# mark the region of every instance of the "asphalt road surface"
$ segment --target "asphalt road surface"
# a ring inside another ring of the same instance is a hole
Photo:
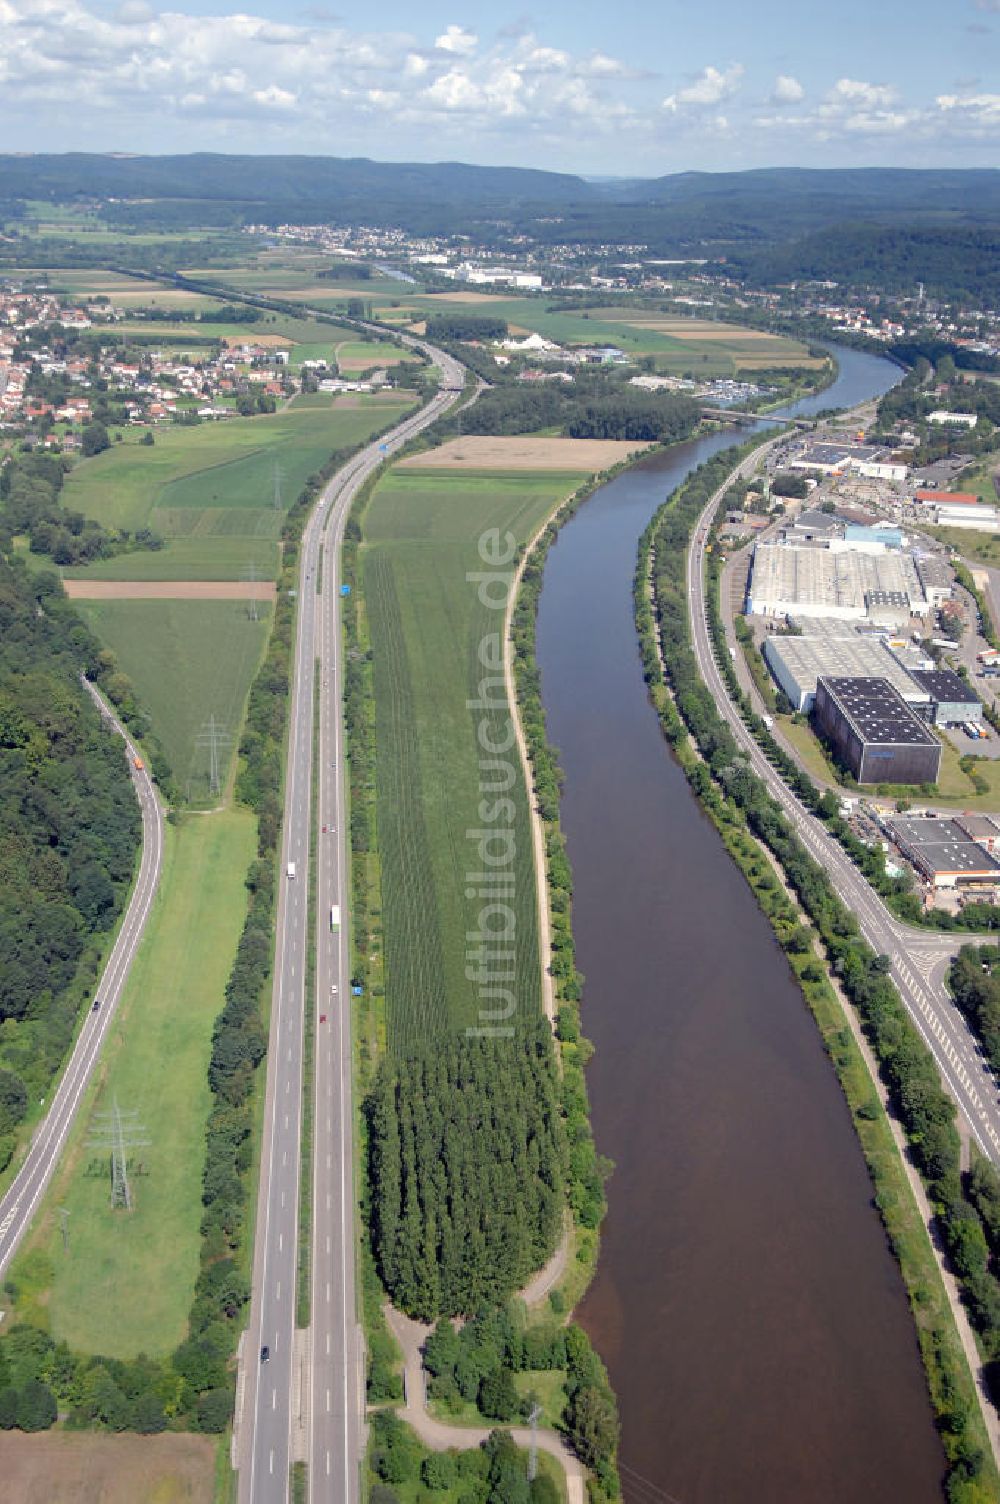
[[[965,938],[959,939],[909,926],[895,918],[819,819],[807,812],[763,754],[732,703],[715,658],[706,616],[704,582],[704,551],[708,527],[721,498],[732,482],[731,475],[702,511],[688,556],[687,579],[694,650],[699,670],[754,771],[763,779],[814,859],[826,869],[840,897],[857,917],[863,935],[876,952],[890,957],[892,978],[910,1015],[938,1065],[945,1086],[954,1099],[982,1153],[1000,1164],[1000,1101],[997,1084],[978,1051],[975,1038],[952,1001],[944,982],[949,961]],[[760,449],[741,464],[739,474],[749,478],[760,459]]]
[[[279,903],[250,1323],[243,1347],[237,1407],[239,1498],[247,1504],[280,1504],[288,1498],[295,1437],[304,1433],[311,1499],[351,1504],[359,1498],[363,1429],[363,1345],[355,1300],[355,1215],[348,911],[350,895],[342,752],[339,550],[348,509],[359,488],[388,456],[434,420],[459,397],[465,370],[449,357],[420,341],[407,340],[428,352],[449,381],[426,407],[351,459],[328,484],[302,536],[298,618],[291,700],[282,860],[283,875]],[[304,1015],[311,917],[316,919],[315,1018],[315,1072],[312,1181],[311,1326],[295,1337]],[[318,829],[312,830],[314,699],[317,662],[319,669]],[[317,843],[317,908],[309,913],[309,869],[313,835]],[[340,925],[333,929],[330,910],[340,905]]]
[[[73,1049],[46,1116],[34,1133],[28,1153],[0,1204],[0,1278],[5,1272],[29,1226],[57,1163],[82,1100],[112,1021],[132,962],[141,941],[159,881],[163,847],[163,816],[158,796],[148,770],[134,766],[140,752],[93,685],[82,680],[107,722],[125,741],[131,774],[142,817],[142,853],[137,880],[116,940],[94,996],[97,1007],[86,1014]]]

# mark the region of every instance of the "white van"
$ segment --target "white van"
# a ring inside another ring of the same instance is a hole
[[[294,879],[296,874],[296,866],[294,862],[287,862],[286,874],[288,879]]]

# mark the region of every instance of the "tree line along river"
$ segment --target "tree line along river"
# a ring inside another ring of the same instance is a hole
[[[669,753],[646,695],[633,623],[631,589],[639,537],[657,507],[694,467],[738,438],[722,432],[652,457],[599,489],[566,526],[549,555],[539,609],[537,646],[549,732],[565,771],[562,818],[574,875],[574,927],[585,984],[582,1021],[597,1050],[588,1075],[597,1147],[615,1161],[597,1276],[579,1314],[610,1370],[622,1410],[622,1486],[629,1504],[839,1504],[940,1501],[944,1466],[903,1286],[872,1202],[870,1181],[834,1071],[772,931]],[[855,405],[888,389],[902,374],[892,362],[838,348],[839,378],[825,392],[783,410],[781,417]]]

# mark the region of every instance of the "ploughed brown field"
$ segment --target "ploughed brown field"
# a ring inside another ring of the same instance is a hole
[[[647,442],[639,442],[514,435],[510,436],[465,435],[448,441],[439,447],[412,456],[400,462],[399,468],[538,471],[545,470],[592,473],[604,470],[652,446]]]
[[[71,598],[96,600],[123,599],[257,600],[274,600],[276,593],[274,581],[119,581],[88,579],[64,579],[63,584],[66,595]]]
[[[161,1504],[212,1504],[214,1493],[214,1440],[189,1434],[134,1435],[108,1435],[52,1432],[33,1435],[4,1430],[0,1435],[0,1492],[5,1504],[139,1504],[142,1500]]]

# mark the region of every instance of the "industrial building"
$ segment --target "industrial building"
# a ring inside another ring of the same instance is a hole
[[[922,714],[930,704],[930,693],[918,685],[894,656],[881,638],[860,636],[840,623],[835,623],[836,630],[813,636],[772,635],[765,638],[763,646],[764,657],[777,683],[796,711],[807,713],[811,710],[819,677],[879,678],[888,681],[907,702],[920,707]]]
[[[915,561],[918,576],[925,596],[931,609],[935,609],[952,597],[953,579],[951,567],[943,557],[936,555],[918,556]]]
[[[819,734],[829,741],[839,759],[860,783],[920,784],[937,782],[942,750],[941,744],[897,690],[885,677],[820,676],[817,682],[812,715]]]
[[[995,818],[988,815],[976,814],[963,814],[954,816],[954,823],[972,840],[984,848],[987,852],[992,853],[1000,843],[1000,826]]]
[[[888,830],[901,851],[936,889],[989,885],[994,887],[1000,880],[1000,861],[967,833],[958,820],[929,817],[897,817],[888,822]]]
[[[928,608],[913,559],[908,554],[799,546],[760,542],[755,549],[747,602],[748,613],[773,616],[820,616],[859,621],[867,616],[866,596],[878,593],[899,598],[898,611],[888,625],[903,626],[912,614],[926,615]]]
[[[926,692],[930,703],[928,719],[936,726],[946,727],[969,722],[981,722],[983,718],[983,705],[971,685],[957,673],[949,669],[911,670],[911,676],[918,686]]]
[[[895,458],[885,447],[837,442],[815,442],[806,446],[799,454],[788,461],[788,468],[814,471],[824,474],[839,475],[851,470],[867,477],[902,482],[906,476],[906,464]]]

